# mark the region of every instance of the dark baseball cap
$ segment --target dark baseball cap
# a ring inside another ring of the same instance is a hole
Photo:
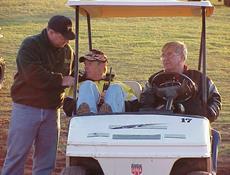
[[[73,31],[72,30],[72,22],[70,18],[63,16],[59,15],[55,15],[57,16],[53,16],[49,21],[48,24],[48,28],[52,29],[57,32],[61,33],[65,38],[69,40],[73,40],[75,37],[75,35]]]
[[[104,62],[108,62],[107,57],[104,53],[98,50],[94,49],[92,49],[92,50],[88,52],[88,53],[83,56],[82,55],[79,59],[79,62],[84,62],[85,60],[94,61]]]

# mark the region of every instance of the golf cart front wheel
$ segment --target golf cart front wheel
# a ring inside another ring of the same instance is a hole
[[[71,167],[67,167],[64,169],[63,170],[61,173],[61,175],[86,175],[86,171],[83,167],[77,166],[69,166]]]

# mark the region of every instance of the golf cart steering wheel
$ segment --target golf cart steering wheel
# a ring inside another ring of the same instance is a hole
[[[194,82],[187,76],[183,74],[179,73],[171,72],[162,72],[153,77],[153,78],[151,82],[152,87],[154,87],[156,91],[156,95],[161,98],[165,100],[166,100],[167,104],[166,105],[166,110],[171,110],[173,102],[180,103],[184,102],[190,99],[194,95],[196,91],[196,87]]]

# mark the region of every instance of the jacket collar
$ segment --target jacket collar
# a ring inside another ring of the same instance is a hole
[[[58,48],[53,46],[48,37],[47,30],[48,29],[44,28],[41,33],[41,38],[44,44],[49,48],[55,51],[58,51],[64,49],[62,48]]]

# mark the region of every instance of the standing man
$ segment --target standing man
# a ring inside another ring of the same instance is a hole
[[[24,175],[24,165],[28,154],[32,145],[34,145],[33,166],[33,175],[50,175],[55,166],[56,153],[58,138],[60,130],[60,113],[59,109],[63,101],[65,88],[74,84],[74,79],[71,75],[74,56],[72,49],[68,44],[69,40],[72,40],[76,37],[72,30],[72,23],[70,19],[64,16],[56,15],[49,20],[47,28],[43,29],[40,34],[26,38],[22,43],[17,55],[16,61],[17,63],[17,72],[14,78],[14,82],[11,88],[11,94],[13,101],[13,106],[11,120],[9,128],[7,153],[2,171],[2,175]]]

